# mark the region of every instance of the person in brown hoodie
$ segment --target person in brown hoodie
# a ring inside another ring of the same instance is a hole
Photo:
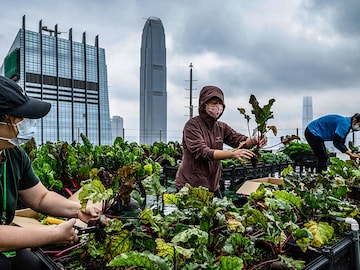
[[[200,92],[198,109],[200,114],[188,120],[183,129],[183,137],[182,141],[183,151],[182,161],[176,174],[175,184],[178,191],[187,183],[194,187],[206,187],[210,192],[214,192],[216,196],[221,197],[220,187],[221,167],[220,160],[229,158],[248,159],[256,155],[248,149],[258,143],[256,137],[248,137],[236,131],[224,122],[218,121],[222,114],[225,107],[223,90],[215,86],[204,86]],[[260,140],[260,147],[264,146],[267,141],[266,137]],[[223,144],[235,148],[231,150],[223,150]],[[239,148],[240,143],[245,142],[244,148]]]

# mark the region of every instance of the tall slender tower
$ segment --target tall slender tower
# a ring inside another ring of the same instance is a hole
[[[303,108],[302,125],[302,129],[305,130],[308,123],[313,120],[313,114],[312,101],[312,97],[310,96],[307,96],[303,97]]]
[[[141,52],[140,81],[140,144],[152,144],[156,141],[158,142],[167,140],[167,102],[166,79],[166,53],[164,28],[160,19],[156,17],[149,17],[144,26],[142,35]]]

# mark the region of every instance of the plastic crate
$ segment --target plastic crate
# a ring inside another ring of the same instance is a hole
[[[31,251],[35,254],[35,255],[39,257],[43,264],[44,269],[51,270],[63,270],[64,268],[62,264],[58,262],[56,263],[48,256],[44,254],[42,249],[40,248],[36,248]]]
[[[273,176],[273,167],[272,169],[273,165],[271,164],[264,164],[263,175],[263,177],[268,177]]]
[[[312,261],[308,264],[307,264],[303,270],[328,270],[329,260],[329,259],[322,255]]]
[[[349,270],[354,269],[354,251],[352,238],[350,236],[344,238],[339,242],[336,244],[332,246],[323,248],[322,251],[323,255],[329,260],[328,270],[341,270],[345,269]]]
[[[222,173],[221,176],[222,180],[230,180],[230,181],[234,180],[234,167],[230,167],[222,169]]]
[[[354,251],[352,238],[350,233],[342,239],[342,240],[335,244],[331,246],[327,246],[320,249],[321,255],[310,262],[305,266],[304,270],[355,270],[354,263]]]
[[[245,180],[246,176],[246,167],[242,166],[238,166],[234,168],[234,179],[241,180]]]

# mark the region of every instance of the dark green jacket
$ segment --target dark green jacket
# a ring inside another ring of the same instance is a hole
[[[14,148],[3,150],[3,156],[5,152],[6,162],[6,192],[7,196],[6,205],[6,224],[10,224],[14,218],[15,212],[18,202],[18,191],[30,188],[36,185],[39,181],[39,179],[34,172],[32,168],[31,162],[28,156],[25,152],[21,147],[14,147]],[[5,172],[4,161],[0,165],[0,215],[3,211],[4,193],[4,170]]]

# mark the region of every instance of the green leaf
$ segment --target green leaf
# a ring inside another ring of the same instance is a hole
[[[93,202],[94,203],[99,202],[104,200],[108,200],[112,197],[113,193],[113,189],[105,189],[104,185],[98,180],[89,180],[87,181],[83,181],[82,184],[82,189],[79,194],[79,200],[81,204],[82,208],[82,210],[85,210],[86,205],[89,200]]]
[[[230,256],[222,256],[220,259],[220,270],[241,270],[244,268],[244,264],[242,259],[238,257]]]
[[[236,233],[229,236],[226,240],[223,247],[224,251],[231,255],[240,254],[244,253],[245,252],[249,254],[253,254],[255,253],[255,249],[254,244],[250,239],[250,238],[242,236],[241,234]]]
[[[292,258],[287,257],[282,255],[278,255],[279,259],[287,266],[287,269],[291,269],[298,270],[304,269],[305,265],[306,262],[302,260],[296,260]]]
[[[142,253],[134,251],[130,251],[117,256],[107,264],[107,266],[112,267],[124,267],[137,266],[143,268],[141,269],[154,270],[170,270],[171,268],[167,265],[165,260],[158,256],[152,254],[148,252],[142,252]]]
[[[302,207],[302,199],[295,195],[285,190],[275,190],[273,193],[274,197],[277,199],[282,200],[288,203],[297,207],[297,209],[301,211]]]
[[[328,222],[322,222],[310,221],[304,224],[304,226],[312,233],[313,237],[313,239],[311,245],[315,247],[321,247],[326,244],[329,243],[334,234],[334,228],[327,223]]]
[[[192,242],[192,241],[196,243],[197,245],[206,244],[208,241],[208,237],[209,237],[208,233],[202,230],[201,230],[194,227],[192,228],[190,228],[178,233],[178,234],[173,237],[172,242],[175,243],[184,242],[182,243]]]

